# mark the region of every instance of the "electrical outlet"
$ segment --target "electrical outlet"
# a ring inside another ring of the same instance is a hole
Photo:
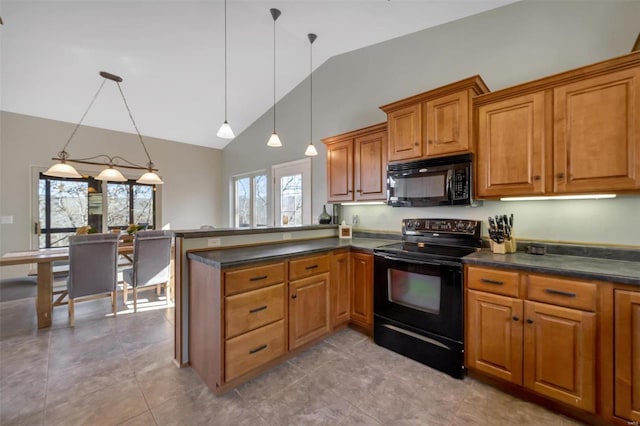
[[[207,241],[208,248],[209,247],[213,247],[220,246],[221,244],[221,239],[217,238],[209,238]]]
[[[359,222],[359,216],[357,214],[353,214],[355,215],[352,215],[352,225],[357,225]]]
[[[292,236],[291,233],[283,233],[282,238],[283,236],[283,240],[290,240]]]

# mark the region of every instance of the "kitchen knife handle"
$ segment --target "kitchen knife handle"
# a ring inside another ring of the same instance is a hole
[[[545,291],[546,293],[551,294],[564,296],[573,298],[577,296],[577,294],[572,292],[568,292],[559,290],[552,289],[550,288],[546,288]]]
[[[502,281],[494,280],[485,278],[481,278],[481,280],[480,281],[484,283],[496,285],[502,285],[505,283]]]

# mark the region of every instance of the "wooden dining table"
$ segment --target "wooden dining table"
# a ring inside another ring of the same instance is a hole
[[[53,262],[60,261],[65,261],[69,259],[69,250],[67,246],[63,248],[50,248],[30,251],[10,252],[4,254],[0,259],[0,267],[5,266],[29,264],[37,264],[37,283],[36,306],[38,329],[50,327],[52,322],[53,296]],[[129,257],[133,252],[133,244],[120,244],[117,252],[121,255]]]

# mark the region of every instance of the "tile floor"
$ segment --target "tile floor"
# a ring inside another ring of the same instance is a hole
[[[471,379],[457,380],[380,347],[363,335],[349,329],[340,332],[296,357],[219,398],[213,395],[190,368],[177,369],[172,363],[173,339],[173,310],[161,301],[152,309],[131,313],[121,304],[117,318],[109,316],[110,308],[108,300],[76,304],[76,328],[68,328],[66,307],[55,307],[52,328],[40,332],[35,329],[34,298],[0,303],[0,425],[11,425],[346,425],[568,425],[577,423],[532,404],[515,398]],[[149,292],[150,306],[156,298]]]

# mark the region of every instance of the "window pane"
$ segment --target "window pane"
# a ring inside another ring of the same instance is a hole
[[[50,184],[51,194],[51,219],[50,228],[75,228],[87,225],[88,219],[88,209],[87,205],[88,187],[88,182],[61,181],[51,180]]]
[[[39,202],[39,222],[41,227],[46,227],[46,179],[39,179],[39,192],[38,196]],[[43,247],[43,245],[40,246]]]
[[[254,177],[254,192],[255,196],[254,203],[254,220],[253,224],[256,226],[267,226],[267,175],[259,175]]]
[[[51,233],[51,243],[50,247],[65,247],[70,245],[68,240],[69,236],[75,235],[75,231],[70,233]],[[45,236],[41,234],[40,239],[40,247],[45,247],[46,243]]]
[[[281,177],[280,187],[281,189],[281,225],[298,225],[302,224],[302,176],[300,173],[295,175],[285,176]]]
[[[251,215],[250,208],[250,177],[244,177],[246,178],[236,179],[235,184],[235,193],[236,197],[235,202],[235,210],[236,214],[235,223],[237,227],[249,227]]]
[[[107,183],[107,227],[122,227],[126,228],[129,224],[129,185],[125,184]]]
[[[154,228],[154,220],[153,213],[154,209],[153,202],[153,186],[133,185],[134,209],[133,213],[134,223],[141,225],[145,224],[150,228]]]

